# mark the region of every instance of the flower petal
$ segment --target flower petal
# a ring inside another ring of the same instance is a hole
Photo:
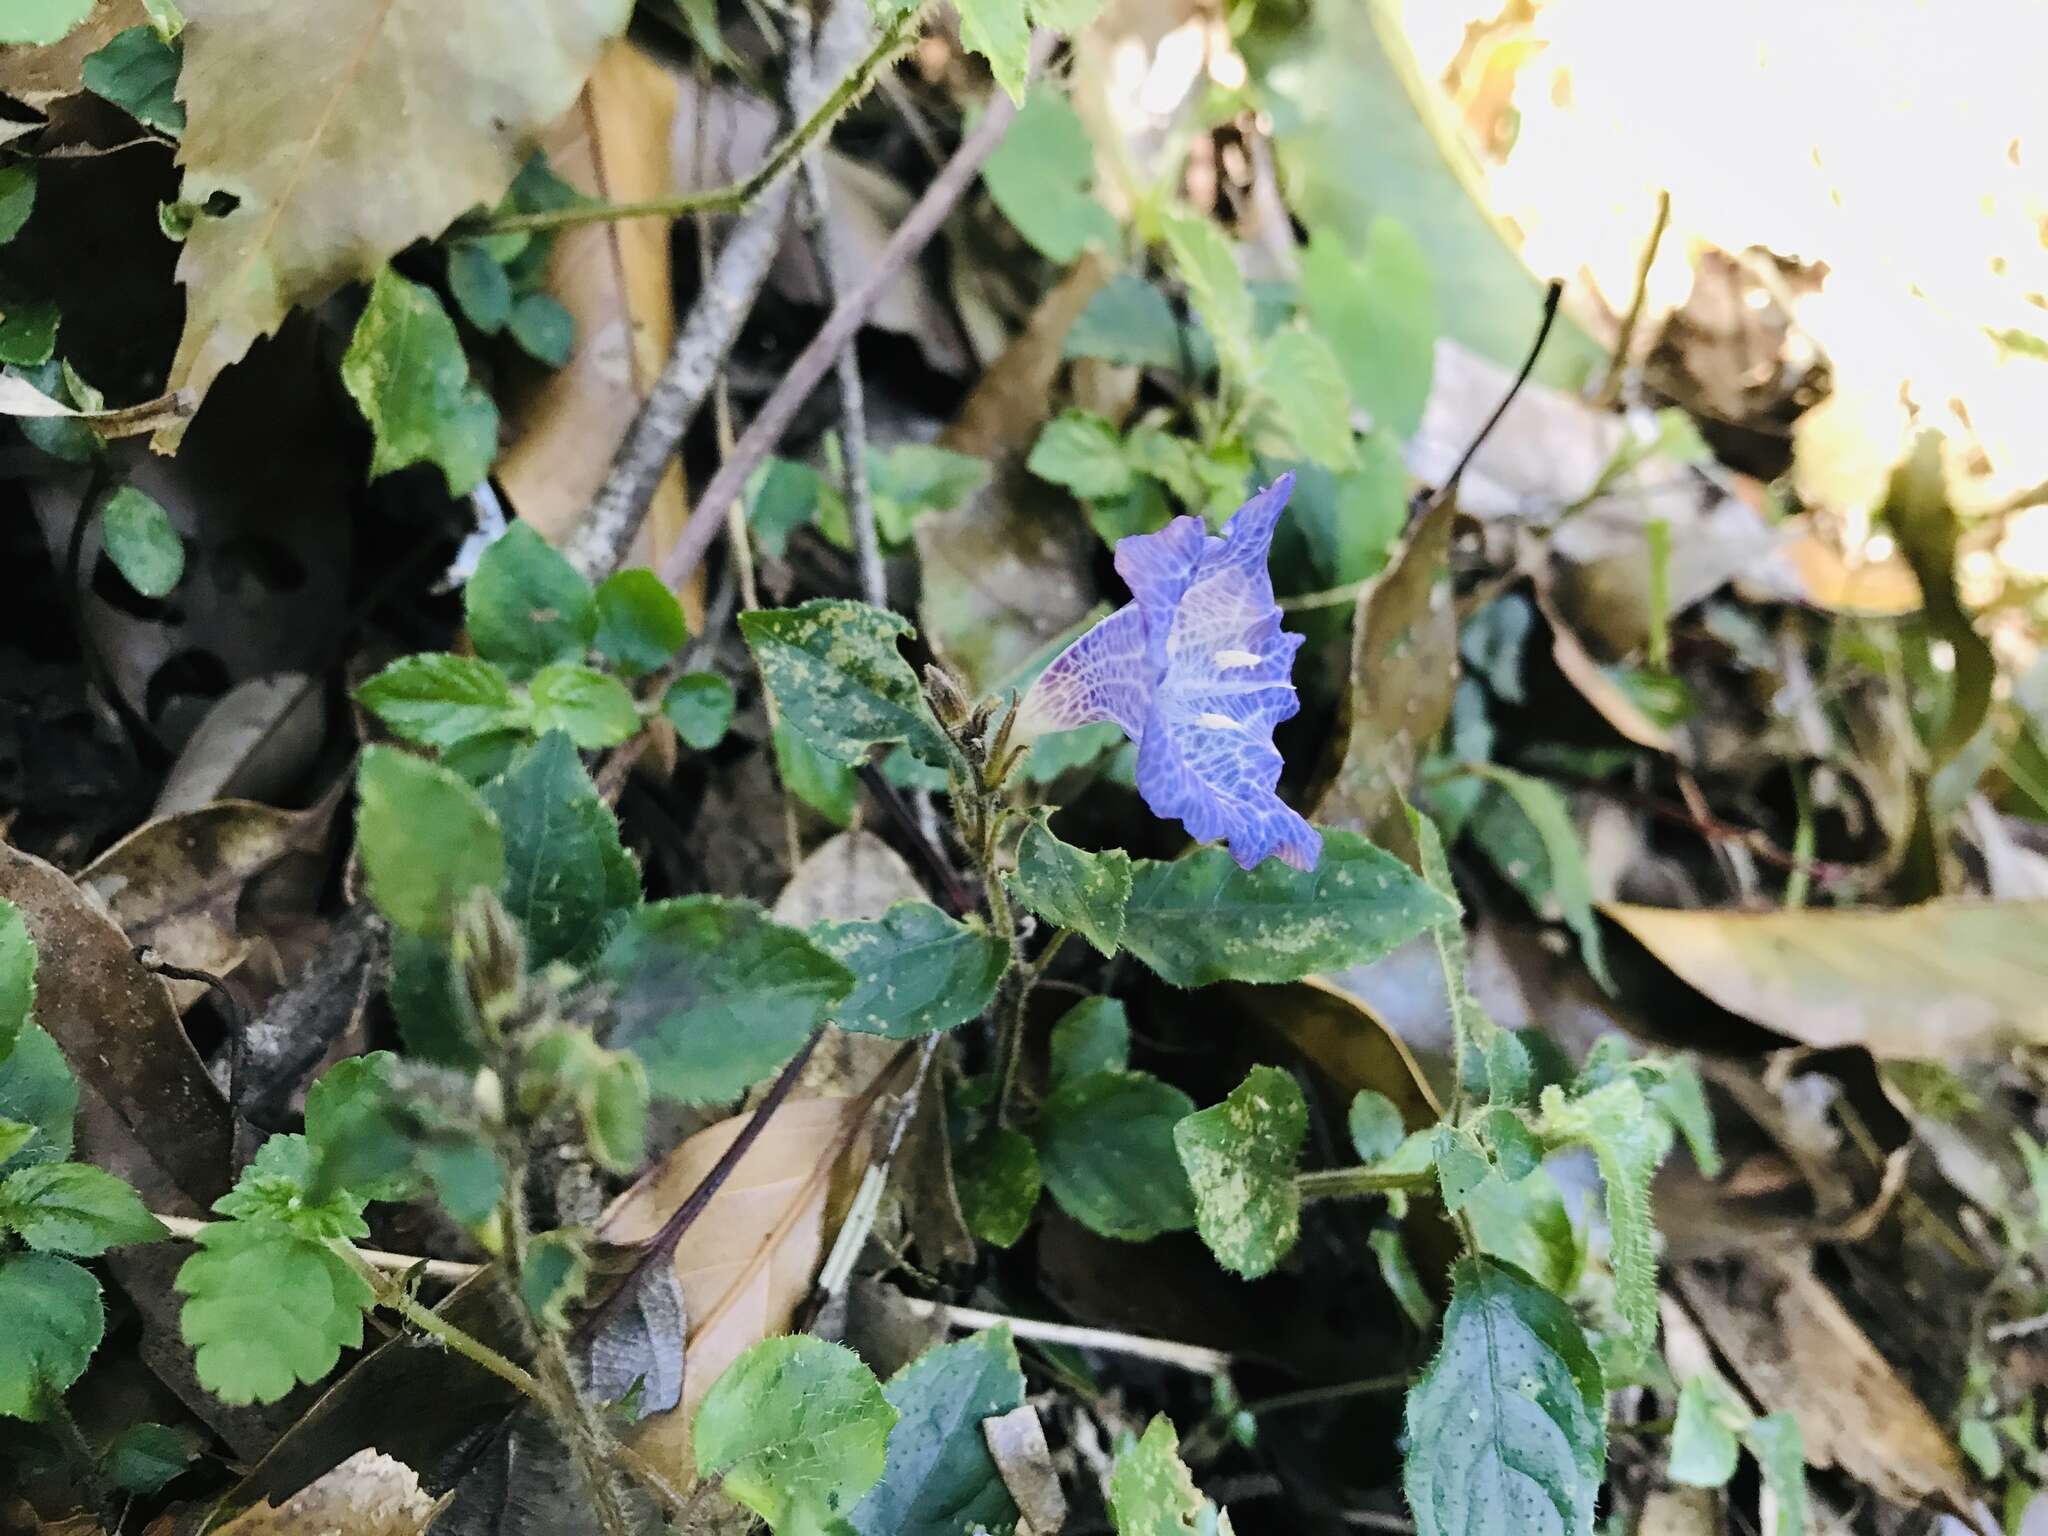
[[[1156,815],[1181,821],[1196,841],[1227,840],[1232,857],[1246,870],[1275,854],[1296,868],[1312,869],[1320,855],[1321,834],[1273,793],[1283,761],[1267,730],[1237,724],[1221,713],[1191,709],[1162,697],[1140,740],[1136,777],[1142,796]]]
[[[1154,534],[1128,536],[1117,543],[1114,556],[1116,568],[1131,590],[1145,624],[1149,652],[1156,667],[1164,667],[1166,640],[1177,604],[1194,578],[1209,541],[1203,522],[1194,516],[1179,516]]]
[[[1145,621],[1135,602],[1117,610],[1077,639],[1047,666],[1030,688],[1022,705],[1017,728],[1026,736],[1113,720],[1135,740],[1143,726],[1157,679],[1157,670],[1148,660]]]

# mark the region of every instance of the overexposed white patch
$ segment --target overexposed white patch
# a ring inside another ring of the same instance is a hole
[[[1242,726],[1239,722],[1219,713],[1205,712],[1196,716],[1196,724],[1211,729],[1242,730]]]
[[[1224,649],[1214,653],[1214,661],[1216,666],[1223,669],[1229,669],[1251,667],[1259,664],[1260,658],[1256,653],[1241,649]]]

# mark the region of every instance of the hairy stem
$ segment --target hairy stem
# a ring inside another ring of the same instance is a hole
[[[1399,1173],[1360,1167],[1312,1171],[1296,1175],[1296,1186],[1304,1201],[1386,1194],[1390,1192],[1427,1190],[1435,1178],[1431,1170]]]

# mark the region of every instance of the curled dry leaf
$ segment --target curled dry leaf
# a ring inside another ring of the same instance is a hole
[[[221,192],[235,199],[233,212],[195,222],[177,266],[188,296],[185,324],[168,385],[203,396],[215,378],[298,306],[317,303],[351,280],[369,280],[388,258],[419,237],[437,235],[466,210],[496,205],[540,131],[569,108],[605,42],[623,28],[628,0],[515,0],[340,0],[309,10],[244,0],[182,0],[186,25],[178,93],[188,116],[180,153],[183,201],[197,208]],[[156,447],[173,450],[182,432],[175,426],[157,432]]]
[[[424,1529],[436,1510],[436,1501],[422,1490],[417,1475],[403,1463],[366,1449],[354,1455],[281,1504],[256,1507],[215,1528],[216,1536],[413,1536]]]
[[[1068,1507],[1036,1408],[1028,1403],[1001,1415],[982,1420],[981,1428],[991,1456],[1006,1487],[1021,1516],[1020,1536],[1056,1536],[1066,1522]]]
[[[1536,600],[1552,633],[1552,657],[1565,677],[1589,704],[1624,738],[1650,750],[1674,752],[1676,743],[1670,732],[1648,715],[1604,669],[1558,612],[1543,579],[1536,583]]]
[[[1314,978],[1275,987],[1226,982],[1207,991],[1235,1018],[1279,1036],[1314,1064],[1346,1099],[1366,1088],[1385,1095],[1401,1113],[1405,1128],[1411,1132],[1434,1124],[1442,1111],[1409,1046],[1380,1020],[1363,1002],[1326,978]]]
[[[1908,1508],[1932,1500],[1967,1519],[1972,1500],[1961,1455],[1949,1437],[1805,1261],[1779,1253],[1676,1270],[1676,1284],[1694,1318],[1766,1413],[1790,1412],[1798,1421],[1809,1466],[1837,1467],[1894,1503]]]
[[[300,813],[239,801],[228,801],[151,820],[104,853],[78,877],[79,884],[103,905],[134,946],[146,946],[169,964],[218,976],[230,974],[246,957],[256,939],[243,931],[237,915],[246,892],[269,876],[290,873],[286,865],[319,855],[340,797],[332,796],[322,805]],[[170,992],[181,1013],[208,990],[202,981],[170,980]]]
[[[673,1261],[689,1320],[680,1403],[673,1411],[647,1417],[632,1434],[637,1449],[670,1475],[685,1482],[694,1476],[689,1427],[699,1401],[728,1366],[753,1342],[788,1331],[811,1286],[826,1243],[829,1207],[838,1175],[857,1175],[858,1148],[842,1159],[839,1149],[856,1123],[855,1103],[845,1099],[795,1099],[783,1104],[677,1246]],[[688,1139],[616,1201],[597,1228],[602,1241],[635,1244],[652,1236],[716,1163],[752,1116],[732,1117]]]
[[[1721,1007],[1814,1047],[1863,1046],[1880,1058],[1961,1060],[2001,1055],[2013,1045],[2048,1045],[2048,901],[1988,902],[1949,900],[1890,910],[1676,911],[1613,903],[1601,908],[1681,979]]]
[[[669,225],[660,219],[604,221],[560,232],[549,258],[549,288],[576,320],[576,348],[568,363],[507,403],[510,440],[495,470],[500,484],[523,521],[559,544],[591,501],[607,473],[614,450],[659,373],[674,334]],[[544,135],[543,146],[556,173],[585,195],[618,203],[666,196],[671,182],[669,139],[678,88],[668,73],[623,39],[605,49],[573,108]],[[657,488],[627,564],[645,565],[678,536],[687,511],[680,463],[672,463]]]

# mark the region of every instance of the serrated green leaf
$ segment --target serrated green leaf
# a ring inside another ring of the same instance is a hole
[[[776,1070],[853,990],[854,974],[800,933],[775,922],[753,902],[698,895],[651,904],[632,914],[595,965],[594,974],[614,987],[612,1045],[639,1055],[655,1093],[694,1104],[728,1100]]]
[[[692,1430],[699,1476],[723,1476],[723,1490],[756,1512],[776,1531],[817,1532],[852,1508],[883,1475],[888,1437],[899,1416],[870,1370],[849,1349],[812,1336],[773,1337],[751,1346],[715,1382],[699,1406]]]
[[[1262,433],[1275,435],[1298,455],[1332,470],[1348,470],[1357,464],[1348,393],[1339,360],[1325,340],[1309,330],[1287,327],[1267,338],[1261,347],[1254,387],[1270,404],[1261,418]]]
[[[459,240],[450,246],[447,253],[449,291],[466,319],[486,335],[495,335],[502,331],[511,317],[513,302],[512,288],[503,265],[484,242]]]
[[[440,750],[489,733],[525,729],[530,713],[520,702],[503,672],[489,661],[450,653],[415,653],[401,658],[364,682],[356,691],[356,698],[399,737]]]
[[[1044,1103],[1036,1129],[1044,1185],[1068,1214],[1099,1235],[1139,1241],[1195,1225],[1195,1202],[1174,1146],[1173,1128],[1195,1110],[1192,1101],[1179,1090],[1141,1071],[1104,1071],[1065,1081]]]
[[[1093,357],[1123,365],[1172,369],[1187,373],[1198,372],[1187,334],[1166,297],[1154,285],[1128,271],[1111,278],[1092,298],[1068,331],[1062,352],[1066,358]]]
[[[342,381],[373,432],[372,478],[418,463],[431,462],[440,468],[451,496],[466,496],[487,474],[497,450],[498,413],[489,396],[473,381],[455,328],[433,291],[401,277],[388,267],[380,269],[341,365]]]
[[[79,1379],[103,1335],[104,1317],[99,1284],[87,1270],[59,1256],[15,1251],[0,1254],[0,1416],[36,1421],[44,1417],[48,1405]]]
[[[0,1182],[0,1227],[15,1232],[30,1249],[81,1257],[97,1256],[116,1246],[155,1241],[167,1235],[164,1226],[147,1210],[137,1192],[124,1181],[96,1167],[84,1163],[54,1162],[21,1168]]]
[[[1461,1068],[1468,1062],[1483,1061],[1497,1027],[1473,995],[1469,987],[1467,949],[1461,911],[1440,834],[1433,820],[1413,807],[1404,805],[1407,822],[1416,841],[1423,877],[1443,906],[1428,926],[1447,989],[1451,1022]]]
[[[1205,847],[1171,863],[1136,859],[1122,943],[1169,983],[1187,988],[1229,979],[1274,984],[1372,962],[1454,911],[1397,859],[1350,831],[1328,829],[1317,869],[1304,873],[1272,859],[1246,872],[1221,847]]]
[[[144,1422],[125,1426],[105,1450],[100,1467],[107,1479],[124,1492],[139,1495],[152,1495],[183,1472],[198,1453],[191,1436],[161,1423]]]
[[[37,172],[33,160],[0,166],[0,245],[11,241],[25,224],[33,211],[37,189]]]
[[[131,586],[144,597],[159,598],[173,590],[182,576],[185,563],[184,544],[161,505],[133,486],[123,486],[110,497],[100,514],[104,551]]]
[[[397,1059],[391,1052],[379,1051],[337,1062],[322,1073],[306,1094],[304,1117],[306,1142],[312,1155],[307,1192],[315,1199],[330,1199],[345,1190],[344,1206],[359,1200],[405,1199],[417,1187],[413,1172],[415,1148],[410,1126],[403,1123],[389,1071]]]
[[[595,639],[596,651],[628,675],[637,676],[663,668],[688,639],[688,625],[679,602],[654,573],[642,567],[618,572],[599,585],[594,595],[598,621]]]
[[[0,1167],[7,1165],[40,1134],[36,1126],[24,1122],[8,1119],[0,1119]]]
[[[0,12],[0,44],[48,45],[59,41],[90,13],[95,0],[10,0],[10,4]]]
[[[989,1005],[1011,957],[1007,941],[979,924],[960,923],[929,903],[908,901],[897,903],[879,920],[820,923],[810,931],[814,944],[845,966],[856,979],[852,990],[833,1012],[834,1022],[846,1030],[906,1040],[956,1027],[978,1017]]]
[[[1651,1179],[1673,1140],[1670,1125],[1648,1105],[1634,1079],[1623,1077],[1568,1101],[1560,1088],[1547,1087],[1542,1096],[1544,1130],[1552,1138],[1583,1143],[1593,1150],[1605,1187],[1605,1204],[1610,1231],[1609,1259],[1615,1278],[1616,1304],[1627,1329],[1626,1347],[1632,1358],[1643,1359],[1654,1344],[1657,1326],[1655,1255],[1650,1199]]]
[[[963,1219],[974,1236],[1004,1249],[1014,1245],[1028,1226],[1042,1192],[1043,1178],[1037,1151],[1030,1139],[1015,1129],[991,1125],[953,1149],[954,1181]]]
[[[1024,905],[1057,926],[1074,930],[1106,957],[1115,955],[1122,933],[1133,881],[1130,857],[1121,850],[1091,852],[1071,846],[1055,836],[1042,817],[1028,825],[1018,845],[1016,870],[1010,881]]]
[[[581,749],[596,750],[619,745],[638,731],[641,721],[634,698],[622,682],[606,673],[580,663],[558,662],[540,669],[529,685],[533,711],[533,729],[538,733],[561,731]]]
[[[214,1212],[239,1220],[282,1228],[318,1242],[337,1237],[356,1239],[369,1235],[362,1213],[366,1199],[361,1193],[343,1188],[317,1192],[318,1152],[308,1135],[280,1134],[269,1137],[229,1192],[213,1203]]]
[[[982,1435],[981,1421],[1016,1409],[1023,1403],[1024,1379],[1008,1329],[1000,1328],[926,1351],[891,1378],[883,1392],[899,1416],[888,1440],[886,1466],[879,1482],[846,1518],[858,1536],[958,1536],[976,1529],[1007,1530],[1015,1525],[1018,1512]]]
[[[1470,829],[1475,839],[1504,876],[1521,891],[1541,915],[1546,902],[1554,899],[1566,924],[1576,936],[1583,961],[1604,990],[1613,993],[1615,985],[1608,971],[1584,855],[1564,797],[1548,782],[1493,764],[1472,764],[1467,770],[1487,779],[1504,793],[1484,799]],[[1514,822],[1502,822],[1503,811],[1511,819],[1518,810],[1522,823],[1538,837],[1541,855],[1533,855],[1513,836]]]
[[[19,908],[13,902],[0,899],[0,1062],[4,1060],[31,1017],[36,987],[36,951]]]
[[[1446,1211],[1454,1214],[1462,1209],[1468,1199],[1492,1171],[1484,1152],[1468,1133],[1447,1124],[1437,1127],[1434,1142],[1433,1157],[1441,1195]]]
[[[1779,1412],[1753,1419],[1742,1432],[1742,1442],[1756,1459],[1764,1480],[1777,1498],[1778,1516],[1773,1536],[1803,1536],[1806,1526],[1806,1483],[1802,1433],[1797,1420],[1791,1413]]]
[[[505,871],[504,845],[497,821],[476,791],[451,771],[388,747],[370,747],[364,752],[358,777],[358,846],[370,897],[391,922],[402,931],[433,936],[448,933],[456,906],[477,889],[497,890]]]
[[[23,1166],[60,1161],[71,1155],[79,1089],[60,1048],[40,1026],[30,1021],[20,1028],[11,1051],[0,1062],[0,1118],[32,1126],[38,1134],[0,1163],[0,1174]]]
[[[1582,1268],[1584,1253],[1556,1180],[1540,1168],[1513,1182],[1496,1170],[1472,1191],[1462,1211],[1483,1253],[1519,1268],[1557,1295],[1569,1294]]]
[[[1717,1145],[1712,1114],[1699,1073],[1689,1061],[1670,1059],[1663,1062],[1655,1076],[1644,1085],[1647,1099],[1679,1132],[1701,1173],[1709,1179],[1719,1177],[1723,1162]]]
[[[1040,478],[1069,488],[1077,498],[1092,500],[1122,496],[1132,488],[1133,470],[1125,455],[1120,435],[1109,421],[1091,412],[1068,408],[1040,431],[1027,460],[1026,469]]]
[[[1121,1072],[1129,1066],[1130,1030],[1124,1005],[1113,997],[1090,997],[1071,1007],[1054,1026],[1050,1040],[1050,1082],[1055,1089],[1069,1080],[1098,1072]]]
[[[917,680],[896,646],[899,638],[916,632],[901,616],[866,604],[842,599],[818,599],[796,608],[751,611],[741,615],[738,622],[783,720],[826,757],[847,766],[859,766],[873,747],[903,741],[923,759],[941,767],[951,763],[952,750],[925,703]]]
[[[1258,1065],[1222,1103],[1184,1118],[1174,1129],[1174,1144],[1193,1194],[1198,1232],[1222,1266],[1249,1279],[1271,1272],[1299,1238],[1301,1200],[1295,1173],[1307,1132],[1307,1108],[1299,1086],[1287,1071]]]
[[[1597,1361],[1566,1304],[1505,1265],[1486,1259],[1466,1259],[1457,1265],[1440,1350],[1408,1397],[1404,1489],[1419,1536],[1589,1536],[1605,1458],[1605,1392]]]
[[[1482,1122],[1494,1161],[1499,1166],[1502,1176],[1510,1182],[1518,1181],[1534,1171],[1542,1161],[1542,1149],[1522,1116],[1509,1108],[1495,1108],[1487,1111]]]
[[[595,598],[589,583],[529,525],[516,522],[486,550],[465,589],[465,613],[470,637],[480,655],[501,666],[516,679],[524,679],[551,662],[579,660],[594,640],[599,622]]]
[[[684,745],[698,751],[707,751],[718,745],[730,727],[736,704],[734,689],[725,677],[718,673],[696,672],[679,676],[664,695],[662,709]]]
[[[1392,1155],[1407,1136],[1405,1123],[1399,1109],[1383,1094],[1371,1089],[1362,1089],[1354,1097],[1347,1114],[1347,1127],[1353,1148],[1363,1163],[1376,1163]]]
[[[1719,1377],[1704,1369],[1681,1383],[1670,1445],[1668,1474],[1674,1482],[1701,1488],[1724,1487],[1736,1470],[1739,1450],[1735,1429],[1747,1423],[1751,1415],[1747,1407]]]
[[[582,1241],[567,1231],[552,1231],[538,1234],[529,1245],[526,1264],[520,1276],[520,1297],[529,1314],[546,1328],[557,1332],[568,1326],[567,1308],[582,1297],[588,1284],[589,1262]]]
[[[1252,298],[1229,242],[1210,221],[1192,213],[1179,212],[1162,219],[1163,234],[1174,259],[1176,271],[1188,289],[1189,298],[1216,347],[1220,363],[1230,377],[1244,384],[1256,375],[1257,352]]]
[[[1403,224],[1383,216],[1371,222],[1361,257],[1354,261],[1335,231],[1318,227],[1302,260],[1301,298],[1311,321],[1339,357],[1353,400],[1398,442],[1411,438],[1420,424],[1432,378],[1438,323],[1433,285],[1425,254]]]
[[[1012,99],[1021,102],[1025,95],[1029,65],[1029,27],[1024,0],[971,0],[959,8],[961,45],[984,56],[997,82]]]
[[[321,1241],[269,1219],[221,1221],[201,1228],[195,1238],[199,1250],[179,1268],[174,1287],[187,1298],[181,1310],[181,1336],[195,1351],[195,1365],[201,1384],[228,1403],[275,1402],[298,1384],[316,1382],[333,1370],[342,1349],[361,1346],[363,1315],[375,1302],[371,1286]]]
[[[1153,1418],[1142,1437],[1118,1455],[1110,1478],[1109,1501],[1118,1536],[1230,1536],[1230,1517],[1201,1496],[1178,1454],[1178,1441],[1171,1422],[1161,1414]]]
[[[1497,1030],[1486,1046],[1485,1061],[1489,1102],[1504,1106],[1524,1105],[1530,1102],[1534,1068],[1527,1046],[1510,1030]]]
[[[175,94],[182,56],[177,48],[165,40],[152,25],[126,28],[82,62],[80,83],[89,91],[118,106],[146,126],[156,128],[173,139],[183,135],[186,115]]]

